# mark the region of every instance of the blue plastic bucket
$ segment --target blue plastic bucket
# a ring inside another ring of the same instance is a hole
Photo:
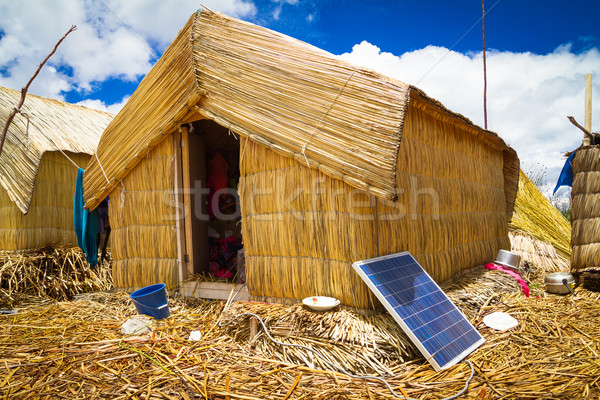
[[[163,283],[148,286],[137,290],[130,294],[130,297],[134,303],[138,314],[148,315],[156,319],[163,319],[170,316],[167,300],[166,285]]]

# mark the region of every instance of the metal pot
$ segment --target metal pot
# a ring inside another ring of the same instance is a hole
[[[498,252],[495,262],[496,264],[500,264],[507,267],[515,269],[519,269],[520,265],[521,257],[514,253],[501,249]]]
[[[545,279],[546,289],[549,293],[560,294],[565,294],[572,293],[575,286],[575,280],[572,274],[565,272],[557,272],[546,275]]]

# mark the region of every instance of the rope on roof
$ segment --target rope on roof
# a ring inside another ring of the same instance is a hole
[[[358,68],[355,68],[352,72],[339,91],[323,115],[321,119],[314,129],[310,136],[306,142],[302,147],[301,153],[304,157],[308,168],[310,168],[310,165],[308,161],[307,157],[305,153],[307,146],[310,142],[322,124],[325,118],[336,102],[340,95],[356,72]]]

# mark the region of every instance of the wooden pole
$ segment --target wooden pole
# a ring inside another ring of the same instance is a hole
[[[485,11],[484,0],[482,0],[482,25],[483,47],[483,69],[484,83],[483,98],[484,120],[484,127],[486,130],[488,125],[487,122],[487,85],[486,62],[486,55],[485,32]]]
[[[193,274],[195,269],[193,234],[192,226],[195,210],[193,201],[199,199],[192,199],[192,183],[190,177],[190,147],[189,132],[188,128],[184,126],[182,128],[181,145],[182,162],[181,164],[184,194],[183,201],[185,212],[184,227],[185,225],[185,240],[186,254],[187,274],[189,275]]]
[[[173,147],[175,158],[174,173],[175,191],[176,213],[177,248],[178,266],[178,279],[180,283],[187,279],[188,273],[188,264],[186,256],[187,252],[185,233],[185,214],[189,211],[184,208],[184,182],[182,168],[182,155],[181,140],[182,132],[179,130],[173,134]]]
[[[586,74],[585,79],[585,117],[584,126],[587,131],[590,132],[593,130],[591,129],[592,123],[592,74]],[[584,135],[583,144],[588,146],[590,143],[590,139],[588,135]]]
[[[34,74],[27,83],[26,86],[21,89],[21,96],[18,104],[9,115],[6,121],[2,132],[0,136],[0,155],[1,155],[3,146],[8,129],[14,118],[17,112],[19,112],[25,100],[27,91],[29,87],[33,81],[37,76],[41,70],[44,65],[48,60],[56,51],[58,47],[67,36],[72,32],[77,29],[74,24],[67,32],[56,44],[51,52],[43,61],[38,67]]]

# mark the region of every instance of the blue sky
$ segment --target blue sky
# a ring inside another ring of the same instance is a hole
[[[78,27],[67,39],[31,87],[31,93],[114,112],[118,111],[193,12],[201,6],[258,24],[310,43],[353,63],[365,66],[417,86],[452,110],[461,113],[477,124],[483,125],[483,94],[481,0],[424,1],[258,0],[207,0],[203,1],[135,0],[0,0],[0,85],[17,89],[23,86],[59,38],[75,23]],[[593,130],[598,132],[600,120],[600,1],[486,0],[486,35],[488,82],[488,128],[496,132],[518,151],[524,170],[546,171],[549,184],[555,182],[564,161],[561,153],[579,146],[581,136],[565,117],[572,115],[583,124],[584,117],[584,75],[593,73]]]
[[[281,6],[280,20],[258,19],[260,24],[303,40],[336,54],[347,52],[355,44],[365,40],[378,46],[384,51],[398,55],[432,45],[450,48],[475,24],[473,29],[453,49],[462,52],[482,50],[482,38],[481,23],[477,23],[483,14],[481,0],[425,1],[374,1],[368,2],[326,0],[314,2],[300,2],[281,5],[270,0],[255,3],[268,15]],[[593,1],[542,1],[486,0],[486,9],[490,11],[486,18],[487,47],[501,50],[519,52],[531,51],[540,54],[551,52],[561,44],[572,43],[580,50],[599,44],[600,29],[597,22],[600,3]]]

